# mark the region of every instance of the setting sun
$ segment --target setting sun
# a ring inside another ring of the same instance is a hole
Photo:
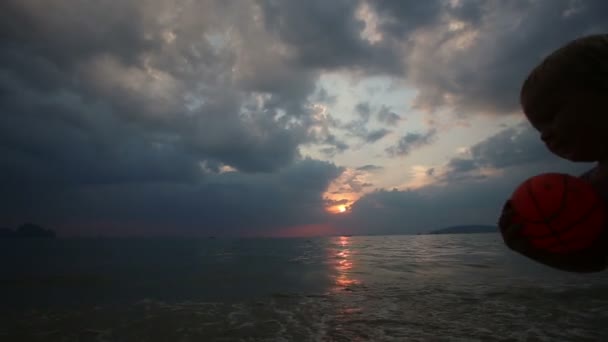
[[[349,212],[350,204],[339,204],[331,206],[330,206],[326,208],[327,212],[334,214],[344,214]]]

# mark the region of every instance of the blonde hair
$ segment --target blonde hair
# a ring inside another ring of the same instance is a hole
[[[580,89],[608,95],[608,34],[598,34],[583,37],[573,40],[552,53],[530,72],[522,86],[520,94],[520,102],[526,111],[527,107],[534,106],[534,102],[541,102],[555,95],[556,91]]]

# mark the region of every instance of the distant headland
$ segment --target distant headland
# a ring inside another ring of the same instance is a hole
[[[5,238],[55,238],[56,234],[53,230],[44,228],[35,224],[27,223],[20,226],[15,230],[8,228],[0,228],[0,239]]]
[[[458,226],[453,226],[445,228],[434,230],[425,234],[462,234],[485,233],[497,233],[499,229],[495,226],[481,225],[462,225]]]

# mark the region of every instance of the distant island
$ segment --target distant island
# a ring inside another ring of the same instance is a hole
[[[463,225],[459,226],[453,226],[436,230],[431,231],[426,234],[461,234],[484,233],[497,233],[499,229],[495,226],[481,225]]]
[[[15,230],[8,228],[0,228],[0,239],[3,238],[55,238],[56,234],[53,230],[44,228],[35,224],[27,223],[20,226]]]

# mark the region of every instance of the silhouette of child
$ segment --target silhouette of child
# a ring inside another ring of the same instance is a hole
[[[520,95],[520,102],[524,113],[531,124],[540,134],[541,139],[552,153],[562,158],[575,162],[597,162],[597,166],[580,176],[590,182],[603,197],[608,201],[608,34],[599,34],[576,39],[557,50],[544,59],[540,65],[533,69],[523,84]],[[579,252],[564,255],[548,253],[530,246],[526,239],[519,234],[521,226],[511,223],[512,210],[509,200],[504,205],[499,224],[504,241],[508,247],[536,261],[551,267],[572,272],[595,272],[603,270],[608,267],[608,227],[602,237],[588,248]]]

